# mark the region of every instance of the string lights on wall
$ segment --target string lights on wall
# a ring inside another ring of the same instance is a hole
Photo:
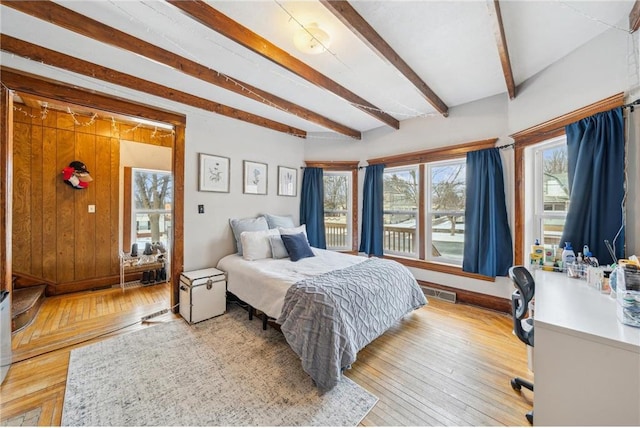
[[[87,127],[93,125],[96,120],[100,118],[98,114],[94,113],[88,121],[81,122],[77,117],[78,113],[75,112],[68,106],[66,113],[70,115],[74,123],[74,127],[61,127],[61,129],[73,129],[79,127]],[[134,132],[141,127],[144,127],[141,122],[130,128],[122,129],[118,126],[121,122],[117,122],[114,117],[110,117],[112,129],[114,133],[121,136]],[[49,111],[47,106],[43,103],[40,116],[32,114],[20,107],[15,105],[13,107],[14,112],[20,113],[32,119],[46,120]],[[155,126],[151,134],[151,139],[172,138],[175,134],[174,129],[169,132],[160,132],[156,126]]]

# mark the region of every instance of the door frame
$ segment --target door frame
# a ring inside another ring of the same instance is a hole
[[[12,292],[12,191],[13,163],[12,159],[13,135],[13,107],[12,90],[52,99],[62,102],[129,116],[140,117],[149,120],[168,123],[174,126],[175,133],[172,154],[172,170],[174,177],[173,247],[171,253],[171,304],[174,314],[178,312],[177,305],[179,298],[179,277],[183,270],[184,256],[184,172],[186,116],[176,113],[86,89],[12,69],[2,67],[1,109],[0,114],[0,142],[2,149],[0,153],[0,173],[4,184],[0,190],[0,263],[0,273],[2,277],[1,289]]]

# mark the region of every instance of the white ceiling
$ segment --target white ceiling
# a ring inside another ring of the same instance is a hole
[[[449,108],[501,93],[507,98],[506,86],[486,1],[350,1],[357,11],[444,102]],[[369,48],[318,1],[246,0],[224,1],[214,0],[206,3],[255,32],[400,121],[419,116],[438,114],[412,84],[393,67]],[[95,0],[91,1],[56,1],[65,7],[225,74],[235,81],[245,82],[362,132],[386,125],[343,99],[300,78],[277,65],[196,22],[172,5],[159,0],[142,1]],[[625,31],[634,0],[572,1],[500,0],[500,6],[515,84],[520,84],[603,32],[613,28]],[[0,9],[1,33],[193,94],[313,133],[330,131],[321,126],[281,110],[209,84],[153,61],[66,30],[2,5]],[[292,39],[295,30],[314,21],[332,36],[329,51],[316,55],[302,54],[295,49]],[[44,66],[4,52],[0,58],[2,65],[40,74]]]

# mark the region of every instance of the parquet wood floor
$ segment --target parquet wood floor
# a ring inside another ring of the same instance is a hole
[[[533,378],[528,370],[525,346],[512,334],[511,318],[507,315],[466,305],[446,303],[432,298],[429,305],[412,313],[360,352],[356,363],[346,372],[347,376],[377,396],[380,400],[362,422],[361,426],[515,426],[528,425],[523,415],[532,407],[533,394],[527,391],[520,394],[512,390],[509,381],[514,376]],[[170,313],[153,319],[151,323],[139,323],[141,317],[169,307],[169,286],[164,284],[149,287],[131,288],[124,291],[117,288],[47,298],[33,323],[13,336],[13,364],[0,390],[0,422],[18,424],[24,415],[36,415],[39,425],[60,425],[70,351],[76,347],[115,335],[148,327],[157,322],[165,322],[178,316]],[[261,328],[259,319],[255,326]]]

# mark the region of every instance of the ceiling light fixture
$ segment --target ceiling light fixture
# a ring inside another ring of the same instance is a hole
[[[295,33],[293,41],[296,48],[300,51],[307,54],[319,54],[326,51],[329,47],[331,39],[328,33],[320,28],[317,23],[312,23],[307,26],[302,28]]]

